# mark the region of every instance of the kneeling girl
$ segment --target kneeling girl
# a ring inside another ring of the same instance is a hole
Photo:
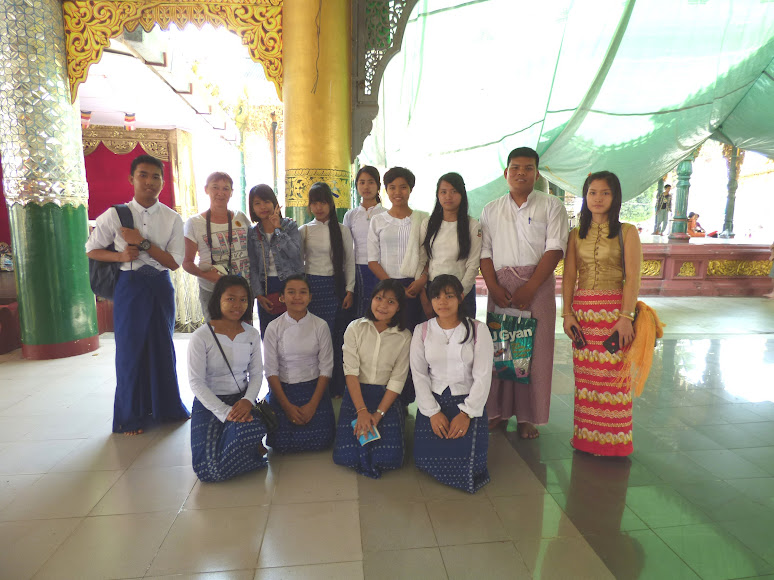
[[[199,479],[206,482],[222,481],[243,473],[264,467],[267,463],[262,440],[266,433],[266,427],[260,418],[251,413],[262,382],[261,340],[258,331],[250,325],[252,298],[247,280],[241,276],[227,275],[218,279],[208,304],[210,322],[196,330],[191,337],[188,349],[188,371],[190,387],[195,396],[191,420],[192,466]]]
[[[336,441],[333,457],[335,463],[354,468],[358,473],[378,479],[383,471],[401,467],[404,455],[404,413],[398,398],[403,389],[409,369],[409,349],[412,335],[405,328],[405,292],[400,280],[386,279],[378,283],[373,291],[370,306],[365,317],[352,321],[344,334],[343,361],[347,389],[344,395],[337,426]],[[360,446],[358,438],[378,427],[380,439]]]
[[[279,428],[267,436],[267,443],[275,452],[286,453],[323,450],[330,447],[334,440],[335,421],[332,403],[328,388],[333,369],[333,352],[330,332],[327,323],[307,310],[311,297],[310,287],[304,275],[290,275],[285,281],[279,300],[285,303],[288,311],[268,324],[264,338],[265,372],[270,388],[267,399],[278,414]]]
[[[413,335],[410,358],[418,408],[414,438],[414,456],[416,466],[444,484],[473,493],[489,482],[487,463],[488,437],[488,423],[485,408],[491,383],[494,348],[490,335],[485,325],[469,317],[465,311],[462,283],[453,275],[438,275],[431,284],[428,293],[436,317],[418,326]]]

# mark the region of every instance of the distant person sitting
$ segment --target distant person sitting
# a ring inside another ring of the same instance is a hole
[[[717,231],[715,231],[708,233],[704,230],[698,222],[699,215],[694,212],[690,212],[688,215],[688,219],[687,232],[690,237],[710,237],[717,238]]]
[[[672,199],[671,194],[671,184],[666,184],[663,191],[659,196],[657,204],[657,218],[656,227],[654,231],[654,235],[666,235],[667,232],[668,216],[671,209],[671,203]]]

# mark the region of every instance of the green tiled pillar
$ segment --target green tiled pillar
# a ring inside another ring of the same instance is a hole
[[[58,358],[92,351],[99,346],[94,296],[90,290],[84,245],[87,235],[87,210],[88,193],[83,159],[79,119],[70,101],[64,42],[64,29],[61,3],[57,0],[4,0],[0,5],[0,142],[2,149],[3,187],[9,211],[24,357],[35,359]]]

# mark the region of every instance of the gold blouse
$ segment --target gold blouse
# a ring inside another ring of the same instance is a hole
[[[599,224],[592,222],[584,239],[579,239],[579,228],[572,229],[571,236],[575,239],[578,276],[578,289],[610,290],[623,288],[623,273],[620,242],[618,237],[608,238],[609,228],[607,223]],[[622,232],[625,239],[628,228],[634,228],[632,224],[622,224]]]

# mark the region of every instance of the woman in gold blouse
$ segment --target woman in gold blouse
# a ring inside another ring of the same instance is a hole
[[[565,259],[563,281],[563,330],[574,341],[573,354],[575,381],[574,432],[572,443],[574,448],[597,455],[624,456],[632,453],[632,397],[630,377],[622,377],[624,354],[634,337],[633,321],[640,283],[641,246],[636,226],[619,222],[622,194],[619,178],[611,172],[603,171],[588,175],[583,187],[583,202],[580,214],[580,226],[571,232]]]

